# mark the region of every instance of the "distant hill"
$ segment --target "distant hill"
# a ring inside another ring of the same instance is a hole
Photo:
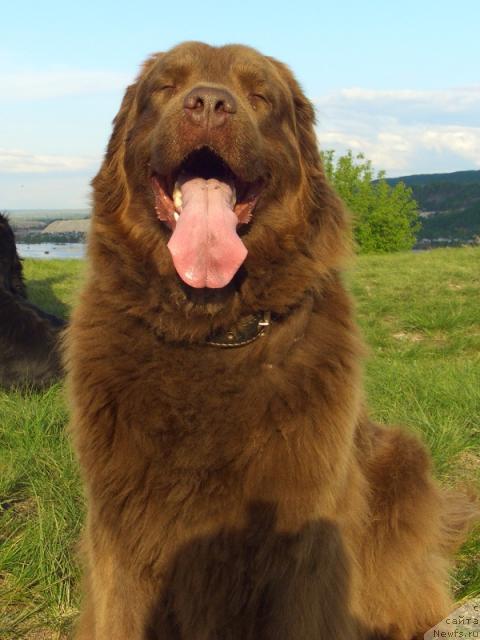
[[[444,238],[462,240],[468,240],[480,234],[480,170],[473,170],[449,173],[409,175],[386,180],[391,185],[401,182],[412,188],[413,194],[422,213],[422,228],[419,234],[419,238],[433,239]]]
[[[470,170],[466,171],[461,171],[446,173],[422,174],[418,174],[386,179],[387,183],[394,184],[401,181],[409,186],[448,182],[452,184],[471,184],[473,183],[480,184],[480,170]]]
[[[90,225],[90,218],[84,219],[57,220],[49,224],[43,229],[42,233],[46,234],[57,233],[67,233],[76,232],[87,233]]]
[[[22,210],[18,209],[5,209],[0,206],[0,210],[5,212],[9,215],[10,221],[14,223],[24,221],[40,221],[49,222],[53,220],[62,220],[84,218],[89,217],[90,213],[90,209],[29,209]]]

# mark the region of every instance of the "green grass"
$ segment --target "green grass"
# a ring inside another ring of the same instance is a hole
[[[65,432],[67,414],[61,385],[55,385],[43,393],[0,392],[0,638],[57,638],[68,625],[75,612],[75,596],[73,589],[78,577],[74,557],[82,516],[82,506],[78,475]],[[26,260],[24,264],[29,296],[34,303],[51,312],[66,318],[79,290],[82,262],[71,260],[60,261]],[[57,632],[42,636],[36,630],[49,628]]]
[[[440,249],[429,253],[361,257],[347,277],[357,301],[359,319],[371,352],[366,368],[367,389],[373,416],[384,422],[401,423],[422,434],[432,451],[437,475],[446,483],[480,481],[480,314],[480,249]],[[81,488],[65,431],[67,417],[62,386],[57,385],[42,393],[0,393],[0,526],[0,639],[21,638],[41,640],[65,637],[76,610],[78,593],[75,554],[82,518]],[[47,310],[66,316],[78,293],[83,265],[76,261],[42,261],[26,260],[25,265],[30,297]],[[460,553],[454,582],[457,598],[480,594],[480,535],[473,534]]]

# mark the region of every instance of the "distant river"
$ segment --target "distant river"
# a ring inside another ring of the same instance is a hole
[[[20,256],[24,258],[66,259],[81,259],[85,257],[85,251],[86,245],[83,243],[66,243],[62,244],[52,243],[39,243],[27,244],[17,243],[17,249]]]

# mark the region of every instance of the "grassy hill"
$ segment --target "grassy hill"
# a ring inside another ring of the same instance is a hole
[[[366,370],[367,391],[373,416],[382,422],[399,423],[422,435],[432,452],[436,474],[445,483],[480,482],[480,320],[476,302],[480,295],[480,248],[445,249],[419,254],[406,253],[381,256],[361,256],[347,278],[357,301],[359,319],[371,351]],[[65,638],[78,604],[77,542],[83,516],[83,505],[78,474],[65,431],[67,413],[62,385],[56,385],[42,393],[0,393],[0,639],[49,640]],[[83,263],[74,261],[43,261],[26,260],[25,265],[31,298],[46,309],[66,317],[78,294]],[[459,554],[453,585],[458,598],[480,595],[480,533],[474,534]]]
[[[413,194],[422,212],[427,212],[432,215],[422,218],[422,229],[419,234],[419,238],[457,238],[461,240],[467,240],[480,234],[480,170],[476,171],[463,171],[451,173],[410,175],[386,180],[392,185],[401,181],[413,189]]]
[[[387,182],[391,184],[401,181],[410,186],[430,184],[440,184],[446,181],[452,184],[462,185],[466,185],[474,183],[480,184],[480,170],[468,170],[464,171],[461,171],[445,173],[421,174],[417,174],[393,178],[387,178]]]

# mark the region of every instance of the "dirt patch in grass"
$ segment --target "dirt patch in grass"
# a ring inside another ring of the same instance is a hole
[[[424,337],[421,333],[417,332],[409,332],[401,331],[393,334],[392,333],[392,337],[398,340],[410,342],[414,343],[423,341]]]
[[[480,470],[480,456],[476,452],[467,450],[462,452],[454,461],[453,466],[458,468],[461,474],[461,475],[466,474],[470,477],[474,474]]]
[[[34,497],[30,497],[19,501],[15,501],[12,508],[15,514],[17,514],[21,517],[26,518],[33,517],[36,513],[38,508],[37,499]]]
[[[67,636],[58,632],[54,632],[50,630],[39,630],[31,632],[26,636],[25,635],[25,640],[67,640]]]

